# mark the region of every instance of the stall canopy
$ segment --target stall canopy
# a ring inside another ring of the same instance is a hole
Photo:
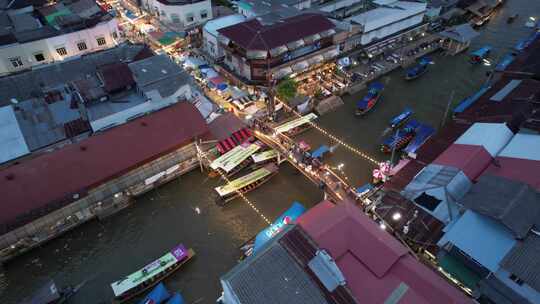
[[[214,69],[210,68],[205,68],[207,69],[202,69],[200,70],[203,77],[207,79],[214,78],[214,77],[218,77],[219,75]]]
[[[192,57],[187,57],[184,63],[185,68],[186,67],[191,68],[198,68],[203,65],[207,63],[206,62],[200,59]]]
[[[215,86],[218,90],[222,91],[227,89],[227,84],[226,84],[221,76],[215,76],[217,77],[210,78],[209,81],[211,84],[211,85]]]
[[[307,61],[303,61],[296,63],[292,68],[293,70],[297,72],[305,70],[309,65]]]

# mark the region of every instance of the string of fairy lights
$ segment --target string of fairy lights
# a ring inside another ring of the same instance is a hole
[[[268,217],[264,215],[260,209],[243,194],[240,190],[241,189],[236,189],[235,191],[248,205],[253,210],[269,225],[273,224],[272,223],[268,218]],[[231,185],[231,182],[229,178],[222,172],[220,170],[216,170],[226,182],[228,186],[230,183]],[[209,163],[211,162],[207,155],[204,153],[200,152],[200,156],[201,154]]]
[[[378,166],[380,162],[374,158],[363,152],[353,147],[322,128],[313,122],[311,121],[307,121],[311,126],[317,130],[337,143],[341,145],[350,151],[364,159],[369,161],[374,164]],[[285,103],[280,100],[278,100],[287,110],[292,112],[299,117],[303,116],[297,112]]]

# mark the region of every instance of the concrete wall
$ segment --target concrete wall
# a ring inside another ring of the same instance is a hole
[[[70,58],[113,47],[118,44],[117,40],[112,36],[115,32],[118,38],[118,25],[116,19],[112,19],[106,22],[103,22],[91,28],[45,39],[20,44],[18,43],[0,47],[0,75],[6,75],[11,73],[29,69],[56,61],[60,61]],[[11,63],[10,58],[19,58],[23,66],[16,67]],[[87,49],[80,51],[76,44],[83,41],[86,43]],[[105,38],[106,45],[99,46],[96,39],[101,37]],[[67,51],[66,55],[60,55],[56,49],[63,47]],[[38,61],[34,55],[41,54],[45,57],[43,61]]]
[[[161,22],[187,27],[203,23],[213,18],[212,12],[211,1],[207,0],[191,4],[179,5],[166,5],[156,0],[142,0],[142,4],[144,9],[156,15],[159,13],[159,18]],[[202,12],[206,12],[206,18],[202,17]],[[193,21],[189,21],[189,16],[193,16]]]

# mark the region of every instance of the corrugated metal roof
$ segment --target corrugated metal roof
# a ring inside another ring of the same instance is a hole
[[[29,153],[29,149],[25,141],[24,136],[20,128],[12,106],[0,107],[0,164],[16,158],[20,157]]]
[[[540,135],[534,134],[522,134],[520,133],[515,135],[502,151],[497,155],[500,157],[505,157],[514,158],[525,159],[533,161],[540,161]]]
[[[314,240],[321,248],[325,248],[332,256],[345,277],[348,287],[359,303],[383,303],[393,295],[402,299],[399,303],[470,303],[466,297],[436,274],[409,254],[406,248],[388,233],[382,230],[357,207],[347,202],[341,202],[337,205],[324,201],[309,210],[298,219],[298,223]],[[402,284],[406,284],[409,287],[405,291]]]
[[[458,215],[458,208],[457,204],[462,197],[468,192],[472,184],[465,174],[457,168],[435,164],[430,164],[423,169],[405,188],[402,192],[403,197],[413,200],[425,193],[442,201],[433,211],[420,207],[441,221],[445,223],[449,222]]]
[[[537,291],[540,291],[540,236],[530,233],[523,241],[519,241],[504,258],[501,263],[502,268],[515,275]]]
[[[129,171],[162,155],[179,148],[190,142],[196,137],[209,137],[207,125],[197,109],[189,103],[183,102],[157,112],[88,138],[78,143],[66,146],[61,149],[23,162],[0,171],[0,193],[2,193],[2,202],[0,216],[0,233],[13,229],[70,203],[76,193],[82,198],[87,190]]]
[[[526,184],[502,177],[485,174],[481,176],[468,193],[463,198],[461,202],[465,207],[492,218],[498,221],[512,231],[517,238],[523,238],[533,226],[538,217],[540,217],[540,193],[536,191]]]
[[[495,157],[510,140],[514,135],[510,129],[503,123],[475,123],[463,134],[455,141],[456,144],[471,145],[481,145],[489,152],[492,157]]]
[[[480,293],[488,298],[498,304],[533,304],[528,300],[524,297],[519,294],[509,286],[500,280],[495,275],[491,275],[481,280],[478,284],[478,289]]]
[[[499,268],[499,263],[508,252],[509,252],[516,242],[512,234],[509,230],[490,218],[477,213],[468,209],[441,239],[438,243],[441,248],[448,242],[456,246],[481,265],[495,273]]]
[[[453,144],[435,160],[432,162],[435,164],[454,167],[459,169],[464,172],[471,181],[475,181],[492,162],[492,157],[483,146],[473,145]]]
[[[498,91],[495,95],[491,96],[490,100],[493,101],[499,102],[503,100],[506,96],[512,92],[512,90],[519,86],[522,81],[523,80],[511,80],[508,84]]]
[[[278,304],[301,304],[305,303],[316,304],[325,304],[329,303],[317,285],[304,270],[278,241],[282,237],[295,226],[290,225],[285,227],[283,231],[269,242],[256,254],[249,257],[235,267],[221,278],[221,282],[229,287],[229,289],[239,301],[239,303]]]
[[[218,36],[218,31],[219,29],[234,25],[239,23],[245,21],[246,17],[242,15],[238,14],[233,14],[235,15],[231,15],[218,18],[208,21],[204,26],[204,31],[205,31],[216,37]]]

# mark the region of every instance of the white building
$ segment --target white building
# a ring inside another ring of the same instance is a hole
[[[1,16],[3,23],[10,24],[9,31],[0,32],[0,76],[33,68],[56,61],[60,61],[116,46],[119,42],[118,27],[116,19],[100,10],[94,2],[90,3],[86,0],[81,0],[70,5],[56,4],[47,8],[47,12],[39,9],[21,10],[13,11]],[[35,15],[40,14],[47,23],[43,24]],[[70,12],[58,17],[54,17],[59,11]]]
[[[418,2],[386,0],[379,0],[374,2],[379,5],[379,7],[346,19],[353,24],[360,25],[362,31],[358,44],[365,45],[382,40],[404,30],[408,29],[421,24],[427,9],[427,4]]]
[[[238,8],[238,12],[248,18],[258,16],[269,13],[273,11],[285,9],[290,8],[301,10],[310,8],[312,5],[312,0],[240,0],[237,2]]]
[[[16,158],[24,156],[30,152],[14,112],[13,106],[9,105],[10,106],[0,107],[0,164]]]
[[[142,0],[141,2],[143,9],[158,17],[161,22],[187,28],[201,24],[213,18],[212,12],[211,1],[209,0],[196,1],[182,0]]]
[[[224,56],[224,52],[220,47],[218,43],[218,31],[219,29],[234,25],[243,22],[246,18],[242,15],[237,14],[235,15],[231,15],[215,19],[207,22],[203,29],[203,46],[205,51],[215,59],[220,58]]]

